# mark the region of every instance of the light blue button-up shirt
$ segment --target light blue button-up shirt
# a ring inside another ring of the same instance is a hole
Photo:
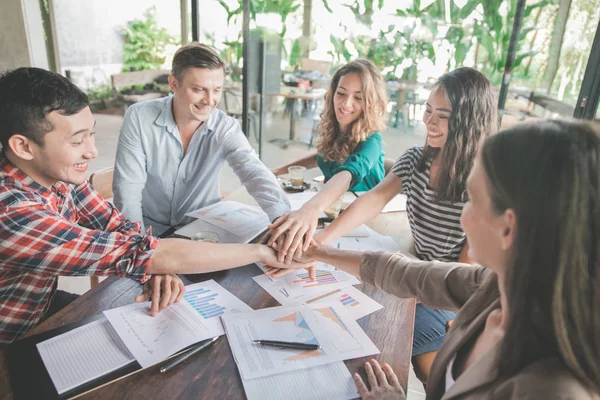
[[[172,95],[164,98],[133,104],[126,112],[120,134],[116,158],[113,188],[115,205],[131,220],[142,222],[146,227],[151,226],[155,235],[160,235],[170,227],[179,228],[194,220],[185,214],[221,200],[219,185],[220,172],[226,160],[242,183],[271,220],[290,212],[290,204],[273,174],[259,159],[242,132],[239,123],[219,109],[214,109],[206,122],[201,125],[193,135],[185,155],[178,128],[172,114]]]

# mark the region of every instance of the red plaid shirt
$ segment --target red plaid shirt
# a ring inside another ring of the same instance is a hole
[[[58,276],[110,276],[129,277],[144,282],[149,278],[146,273],[158,241],[152,236],[142,233],[140,223],[132,223],[111,204],[100,197],[87,181],[77,187],[59,181],[50,190],[38,184],[8,160],[0,148],[0,343],[8,343],[24,335],[42,319],[53,295]]]

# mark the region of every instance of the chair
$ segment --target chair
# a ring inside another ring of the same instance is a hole
[[[114,167],[109,167],[96,172],[91,175],[89,179],[91,185],[98,193],[103,199],[110,199],[114,197],[112,187],[114,172]],[[99,283],[99,277],[95,276],[90,276],[90,283],[92,289]]]
[[[223,102],[224,100],[225,111],[228,115],[241,120],[243,114],[242,99],[242,95],[238,89],[232,88],[225,88],[223,92]],[[253,131],[254,136],[257,142],[259,141],[258,136],[258,132],[256,116],[256,111],[254,110],[248,109],[248,119],[251,123],[251,127]]]

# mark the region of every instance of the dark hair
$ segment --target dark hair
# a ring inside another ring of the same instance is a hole
[[[600,127],[587,123],[568,121],[543,121],[514,127],[491,137],[483,145],[481,158],[491,196],[492,208],[499,214],[511,208],[516,216],[516,234],[511,262],[506,271],[505,284],[508,301],[508,321],[501,345],[500,374],[506,377],[512,376],[531,363],[547,357],[559,357],[567,368],[584,384],[596,391],[600,391]]]
[[[179,48],[175,53],[172,64],[172,73],[179,82],[187,70],[188,68],[200,68],[213,70],[216,69],[221,68],[225,71],[225,63],[215,50],[210,46],[196,42],[192,42]]]
[[[56,73],[42,69],[29,67],[23,67],[4,73],[0,78],[0,142],[4,148],[8,150],[8,142],[11,136],[18,134],[25,136],[40,146],[44,146],[44,135],[52,130],[53,126],[46,120],[46,116],[53,111],[58,111],[64,115],[73,115],[85,108],[89,104],[87,95],[66,78]]]
[[[484,138],[498,130],[497,98],[496,92],[487,78],[475,69],[462,67],[442,75],[431,91],[442,89],[452,107],[452,111],[448,123],[448,136],[441,155],[441,165],[439,169],[438,185],[435,189],[438,201],[448,201],[452,202],[464,200],[464,192],[466,188],[466,182],[478,151]],[[426,146],[417,165],[417,171],[425,172],[427,161],[433,159],[439,153],[440,149]]]

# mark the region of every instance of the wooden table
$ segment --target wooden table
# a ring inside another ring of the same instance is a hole
[[[203,398],[212,399],[239,399],[245,397],[239,374],[226,339],[222,337],[210,350],[199,353],[170,373],[159,374],[159,364],[85,394],[79,398],[86,399],[138,398],[191,399]],[[383,309],[362,318],[358,322],[382,353],[376,359],[389,363],[396,372],[402,385],[406,389],[410,365],[415,306],[415,299],[399,299],[367,284],[355,286],[385,307]],[[63,326],[100,313],[105,310],[131,303],[141,291],[141,286],[134,281],[128,279],[108,278],[55,315],[29,332],[30,336]],[[254,309],[277,306],[277,302],[251,279],[262,272],[256,265],[250,265],[231,270],[187,276],[191,281],[196,282],[213,279]],[[404,223],[404,213],[381,214],[369,225],[375,229],[401,231],[397,227]],[[1,350],[0,355],[0,400],[14,399],[7,371],[6,350]],[[364,363],[367,358],[345,361],[350,372],[358,372],[364,375]],[[248,200],[247,192],[242,188],[233,192],[227,199]],[[399,232],[393,238],[402,240],[406,239],[405,233]],[[407,244],[399,243],[403,248]]]
[[[313,101],[323,99],[326,93],[326,89],[314,89],[309,92],[298,92],[299,89],[288,87],[283,87],[279,93],[269,94],[273,96],[281,96],[292,102],[291,106],[290,119],[289,139],[274,139],[269,142],[274,143],[279,143],[283,147],[287,147],[291,142],[298,141],[295,136],[295,108],[297,100],[304,100]],[[310,143],[301,141],[300,142],[307,145]]]

